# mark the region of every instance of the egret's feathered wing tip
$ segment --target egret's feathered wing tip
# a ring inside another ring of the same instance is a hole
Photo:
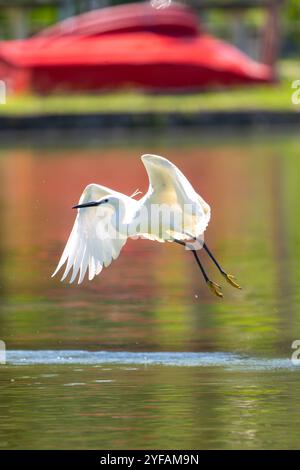
[[[183,234],[188,231],[192,234],[192,237],[196,237],[202,234],[205,230],[210,219],[210,207],[196,191],[191,184],[178,167],[167,159],[161,156],[153,154],[143,154],[141,159],[146,169],[149,179],[149,183],[151,187],[151,192],[150,199],[156,202],[160,201],[167,204],[178,206],[179,210],[184,211],[185,215],[184,230],[180,226],[175,238],[179,238],[181,233],[181,239],[189,238]]]
[[[60,268],[57,266],[57,267],[54,272],[53,272],[51,276],[52,278],[56,275]]]
[[[141,156],[141,160],[142,160],[144,164],[148,162],[149,163],[153,162],[151,163],[166,164],[171,166],[175,166],[167,159],[159,155],[153,154],[144,154]]]

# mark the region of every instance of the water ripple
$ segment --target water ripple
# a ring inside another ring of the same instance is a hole
[[[62,364],[82,364],[93,365],[97,364],[142,365],[158,365],[196,367],[222,367],[228,369],[241,369],[270,370],[281,369],[300,370],[300,367],[294,365],[289,358],[262,358],[252,357],[230,353],[214,352],[210,353],[202,352],[195,353],[191,352],[131,352],[99,351],[95,352],[75,350],[17,350],[13,351],[7,351],[7,363],[15,365]]]

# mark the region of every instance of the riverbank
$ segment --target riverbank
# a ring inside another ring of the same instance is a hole
[[[0,106],[0,130],[52,129],[69,129],[73,128],[92,129],[122,128],[126,129],[186,126],[217,127],[244,127],[258,125],[268,126],[279,125],[298,125],[300,121],[300,105],[293,104],[292,97],[295,90],[291,85],[295,80],[300,79],[300,65],[292,61],[283,61],[280,65],[280,81],[272,86],[247,87],[235,89],[209,91],[200,93],[172,94],[144,93],[137,91],[126,91],[93,95],[65,95],[37,96],[30,95],[22,96],[8,96],[6,103]]]
[[[195,127],[203,129],[207,129],[217,127],[218,129],[237,128],[285,126],[296,126],[300,125],[300,112],[288,111],[246,110],[248,111],[211,111],[187,113],[175,112],[154,113],[156,112],[114,113],[66,114],[46,114],[10,116],[0,116],[0,131],[7,131],[13,130],[20,131],[39,131],[56,129],[63,130],[87,130],[142,129],[178,128]]]

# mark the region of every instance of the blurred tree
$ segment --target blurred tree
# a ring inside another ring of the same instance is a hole
[[[282,51],[284,55],[294,55],[297,53],[299,56],[300,48],[300,0],[290,0],[285,2],[283,19],[284,17],[283,38],[284,39],[283,46],[283,51]]]

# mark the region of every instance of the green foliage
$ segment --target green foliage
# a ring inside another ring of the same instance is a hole
[[[283,26],[283,33],[285,41],[285,48],[287,52],[300,52],[300,4],[299,0],[289,0],[284,3]]]
[[[0,107],[0,115],[27,115],[56,113],[60,114],[69,113],[78,114],[82,113],[121,112],[175,112],[190,113],[202,111],[223,110],[251,110],[255,109],[268,110],[297,110],[291,101],[292,90],[291,85],[291,80],[285,78],[281,83],[272,85],[212,91],[200,93],[180,94],[161,94],[157,95],[144,93],[137,91],[121,91],[113,93],[109,93],[82,95],[52,95],[44,97],[30,95],[14,96],[8,97],[7,104]],[[284,74],[294,70],[294,80],[298,77],[297,73],[298,67],[293,67],[292,63],[288,63],[282,67]]]

